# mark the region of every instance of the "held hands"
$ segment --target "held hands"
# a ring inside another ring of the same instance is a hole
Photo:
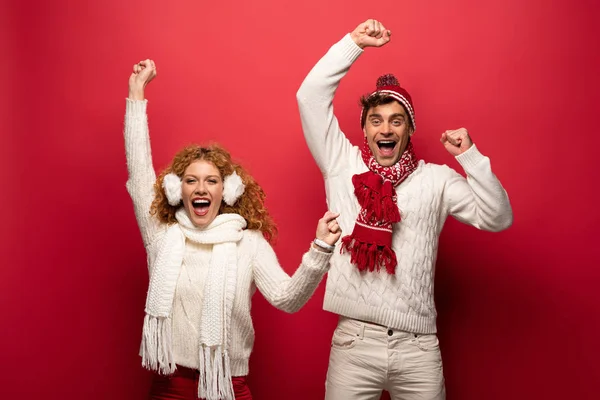
[[[155,78],[157,74],[156,66],[153,60],[148,59],[133,65],[133,72],[130,76],[129,81],[129,98],[133,100],[144,100],[144,90],[147,84]]]
[[[326,244],[330,246],[334,246],[339,239],[342,233],[342,231],[336,219],[339,215],[339,213],[335,213],[328,210],[321,219],[319,219],[316,232],[316,239],[322,241]],[[321,250],[327,250],[316,244],[312,244],[318,249]]]
[[[473,144],[473,143],[465,128],[461,128],[456,130],[448,130],[443,133],[441,137],[441,141],[449,153],[456,157],[457,156],[467,151]]]
[[[362,49],[366,47],[380,47],[388,43],[391,38],[391,31],[388,30],[377,20],[370,19],[357,26],[355,30],[350,35],[354,42]]]

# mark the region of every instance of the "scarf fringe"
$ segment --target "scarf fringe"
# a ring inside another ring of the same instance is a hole
[[[198,398],[202,399],[206,397],[206,375],[204,366],[205,362],[204,350],[201,345],[199,352],[199,375],[198,394]]]
[[[198,397],[207,400],[234,400],[234,395],[229,356],[227,350],[223,351],[221,346],[212,347],[202,346],[199,352],[199,374]]]
[[[163,317],[156,317],[146,314],[143,326],[143,334],[141,346],[142,351],[142,365],[146,368],[157,372],[163,375],[169,375],[175,372],[176,367],[173,356],[171,342],[171,319]]]
[[[227,398],[230,399],[228,398],[234,399],[234,390],[233,386],[231,370],[230,361],[229,355],[227,350],[225,350],[224,353],[224,358],[225,380],[225,389]]]
[[[351,234],[342,238],[341,252],[347,251],[351,257],[351,263],[355,265],[361,271],[367,271],[374,272],[375,270],[379,271],[384,266],[387,273],[393,275],[395,271],[397,264],[396,256],[392,249],[388,246],[381,246],[357,240]]]

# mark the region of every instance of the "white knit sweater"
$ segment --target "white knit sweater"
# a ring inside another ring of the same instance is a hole
[[[272,248],[259,231],[245,229],[243,238],[237,244],[238,266],[237,284],[233,306],[231,328],[232,336],[230,350],[232,376],[243,376],[248,374],[248,363],[254,340],[254,331],[250,312],[251,298],[257,287],[264,296],[273,306],[290,313],[299,310],[309,299],[329,267],[330,253],[321,252],[311,247],[302,257],[302,263],[291,278],[282,269]],[[148,257],[148,265],[152,266],[167,227],[148,213],[154,196],[153,187],[156,178],[152,163],[146,110],[147,101],[134,101],[127,99],[124,135],[129,176],[127,189],[133,201],[136,216]],[[175,363],[190,368],[198,369],[198,328],[202,322],[200,318],[203,298],[203,289],[210,260],[212,245],[201,245],[186,240],[184,260],[177,283],[172,313],[173,348]]]
[[[395,275],[389,275],[385,271],[360,273],[350,262],[350,256],[335,250],[327,280],[324,309],[345,316],[415,333],[436,333],[436,311],[434,301],[434,273],[440,232],[448,215],[483,230],[500,231],[512,225],[512,211],[507,194],[491,170],[490,161],[474,146],[456,158],[466,172],[467,179],[445,165],[436,165],[420,161],[418,167],[396,190],[402,221],[393,226],[393,249],[397,255],[398,263]],[[297,93],[302,125],[308,146],[324,177],[328,208],[340,214],[338,221],[345,234],[351,234],[360,208],[353,191],[352,176],[368,170],[361,157],[360,149],[350,143],[341,130],[333,111],[332,101],[339,83],[354,61],[363,53],[347,34],[341,41],[335,44],[310,72]]]

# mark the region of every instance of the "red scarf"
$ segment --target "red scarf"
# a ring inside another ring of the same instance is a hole
[[[383,265],[389,274],[394,274],[397,263],[396,255],[392,249],[392,224],[400,222],[401,218],[397,203],[395,187],[405,180],[416,168],[418,163],[410,140],[398,163],[388,167],[381,166],[372,155],[366,137],[361,151],[363,160],[370,170],[353,176],[352,181],[355,188],[355,194],[361,207],[355,226],[351,235],[345,236],[342,240],[342,246],[341,251],[348,251],[351,255],[351,263],[356,265],[360,271],[370,271],[379,270]]]

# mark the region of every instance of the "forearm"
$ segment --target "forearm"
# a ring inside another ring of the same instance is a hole
[[[501,231],[511,226],[513,219],[512,210],[508,196],[505,190],[498,179],[492,171],[489,158],[481,154],[474,144],[468,151],[456,157],[457,160],[463,167],[467,175],[467,181],[471,196],[465,197],[464,204],[458,203],[453,209],[458,219],[463,219],[480,229],[491,231]]]
[[[255,271],[255,279],[257,286],[263,295],[272,305],[281,310],[291,313],[298,311],[310,298],[319,284],[322,278],[329,268],[329,263],[332,253],[327,252],[311,247],[308,252],[303,255],[301,264],[294,274],[290,277],[282,270],[278,263],[269,262],[269,259],[257,260]]]

